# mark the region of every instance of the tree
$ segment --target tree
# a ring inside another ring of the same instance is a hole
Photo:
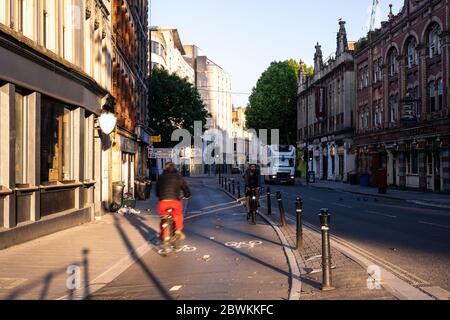
[[[296,140],[297,112],[297,93],[298,83],[299,65],[294,59],[281,62],[272,62],[270,66],[261,76],[253,90],[249,100],[249,104],[246,111],[247,123],[248,127],[256,130],[265,129],[271,130],[276,129],[280,129],[280,144],[294,144]]]
[[[209,115],[197,89],[185,79],[182,79],[174,74],[169,74],[165,69],[155,68],[152,72],[149,82],[149,86],[150,90],[149,99],[150,110],[151,114],[150,127],[155,130],[157,135],[161,135],[162,141],[157,147],[173,148],[178,142],[171,142],[172,133],[177,129],[187,129],[193,136],[194,132],[194,125],[195,121],[202,121],[203,125],[206,125],[206,120]]]

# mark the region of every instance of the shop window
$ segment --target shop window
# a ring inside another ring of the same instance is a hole
[[[16,92],[15,111],[15,122],[16,134],[15,157],[15,172],[16,184],[27,184],[27,148],[28,116],[28,99],[20,94]]]
[[[66,181],[71,180],[71,111],[63,104],[44,98],[43,97],[41,108],[41,183],[51,182]]]
[[[432,175],[433,173],[433,158],[432,153],[427,153],[427,167],[428,175]]]

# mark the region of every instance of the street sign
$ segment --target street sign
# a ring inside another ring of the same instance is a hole
[[[155,148],[154,151],[154,158],[159,159],[172,159],[173,157],[173,149],[165,148]]]
[[[151,142],[154,143],[161,143],[162,141],[162,139],[160,135],[158,136],[152,136],[151,138]]]

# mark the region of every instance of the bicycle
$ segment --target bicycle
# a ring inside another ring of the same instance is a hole
[[[248,203],[249,207],[249,213],[247,216],[247,222],[251,220],[251,224],[256,225],[257,223],[256,219],[258,208],[258,192],[260,188],[249,188],[250,190],[250,194]]]
[[[168,214],[161,217],[161,232],[162,248],[159,252],[162,254],[167,254],[173,252],[181,252],[177,250],[181,249],[180,248],[178,238],[175,232],[175,225],[172,213],[176,209],[172,208],[167,208],[165,212]],[[189,198],[182,198],[185,200],[189,203]],[[188,210],[186,205],[186,210],[184,213]]]

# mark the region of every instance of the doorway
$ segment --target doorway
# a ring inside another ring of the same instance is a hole
[[[397,159],[393,159],[393,168],[392,166],[393,172],[392,170],[393,174],[393,186],[397,186]]]
[[[434,191],[436,192],[440,192],[441,190],[441,161],[440,154],[439,152],[435,152],[433,157],[434,159]]]
[[[328,158],[327,156],[323,156],[323,176],[322,180],[328,180]]]

